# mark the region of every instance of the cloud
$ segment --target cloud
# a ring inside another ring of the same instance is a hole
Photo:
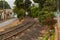
[[[8,2],[8,3],[11,7],[12,9],[14,5],[14,1],[16,0],[4,0]],[[29,0],[33,3],[34,5],[34,1],[33,0]]]
[[[29,0],[33,3],[35,2],[33,0]]]
[[[4,0],[8,2],[8,3],[11,7],[12,9],[14,5],[14,1],[16,0]]]

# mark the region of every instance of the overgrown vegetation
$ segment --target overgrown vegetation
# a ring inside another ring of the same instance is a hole
[[[29,0],[24,0],[26,1],[22,0],[15,0],[15,5],[16,5],[14,9],[14,12],[18,15],[18,19],[19,18],[23,16],[23,18],[26,14],[24,13],[28,12],[28,16],[35,18],[39,18],[38,19],[40,22],[40,24],[49,26],[50,30],[54,30],[54,26],[52,26],[56,24],[56,20],[54,20],[55,15],[54,12],[56,12],[56,4],[55,6],[56,0],[32,0],[36,3],[38,3],[38,7],[35,6],[35,4],[32,4],[31,1]],[[31,4],[33,5],[31,6]]]
[[[31,4],[31,1],[29,0],[24,1],[22,0],[15,0],[15,3],[13,3],[17,6],[14,7],[14,11],[18,16],[19,17],[21,18],[21,16],[27,15],[25,13],[27,12]],[[21,10],[22,8],[24,13],[21,13],[23,11]],[[20,10],[21,12],[17,12]],[[21,15],[20,16],[20,14],[21,14]],[[23,14],[24,14],[25,15],[23,15]]]

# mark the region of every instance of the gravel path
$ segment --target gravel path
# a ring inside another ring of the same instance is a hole
[[[14,18],[9,20],[8,20],[4,22],[0,23],[0,27],[3,27],[9,24],[18,18]]]

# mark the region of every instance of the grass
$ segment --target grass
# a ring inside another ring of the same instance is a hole
[[[48,40],[48,34],[46,34],[46,36],[41,40]]]
[[[54,40],[55,34],[53,34],[50,38],[50,40]]]
[[[45,34],[47,35],[43,37],[39,37],[38,40],[48,40],[48,34]]]
[[[55,35],[54,32],[53,32],[51,36],[47,36],[49,35],[48,34],[48,33],[43,37],[42,38],[42,39],[39,38],[39,40],[44,40],[48,40],[49,38],[50,37],[50,39],[50,40],[54,40]]]

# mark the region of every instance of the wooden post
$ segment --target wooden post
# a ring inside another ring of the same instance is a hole
[[[54,40],[58,40],[58,28],[57,24],[54,26],[55,30],[55,36]]]
[[[58,33],[57,31],[58,36],[57,34],[58,38],[57,40],[60,40],[59,36],[60,38],[60,29],[59,31],[60,27],[60,17],[59,6],[59,0],[56,0],[57,4],[57,12],[58,16],[57,17],[57,26],[58,30],[57,28]]]

